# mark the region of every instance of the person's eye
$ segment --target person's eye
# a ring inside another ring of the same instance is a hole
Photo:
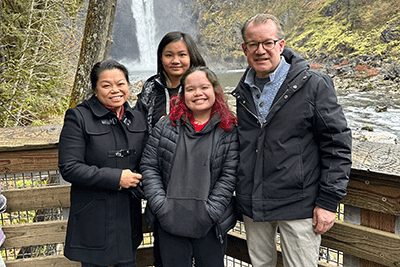
[[[269,46],[275,43],[272,41],[266,41],[265,40],[264,45]]]
[[[253,48],[257,46],[257,44],[253,42],[251,43],[250,43],[247,45],[251,48]]]

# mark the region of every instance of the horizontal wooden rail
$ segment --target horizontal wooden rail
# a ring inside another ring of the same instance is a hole
[[[71,186],[69,184],[67,185],[49,186],[30,188],[15,189],[3,190],[2,193],[7,199],[7,212],[24,211],[34,210],[44,208],[46,209],[63,207],[65,208],[70,207],[70,190]]]
[[[395,267],[400,266],[400,236],[395,234],[362,226],[340,221],[336,221],[333,227],[326,233],[322,237],[322,245],[334,249],[338,250],[351,255],[355,255],[360,258],[375,262],[387,266],[391,266]]]
[[[63,125],[61,124],[54,124],[52,125],[29,126],[25,127],[10,127],[0,128],[0,152],[4,152],[26,150],[39,150],[45,148],[50,148],[57,147],[61,130]]]
[[[362,170],[352,169],[349,184],[347,190],[348,194],[341,202],[341,203],[352,206],[365,209],[386,213],[398,216],[400,216],[400,176]]]
[[[52,267],[80,267],[81,263],[68,260],[64,255],[51,255],[51,256],[32,258],[28,258],[13,260],[9,260],[5,261],[7,267],[47,267],[45,266]]]
[[[66,230],[67,226],[67,220],[60,220],[58,221],[51,221],[31,223],[18,224],[12,225],[7,225],[3,226],[3,230],[6,235],[6,239],[4,243],[3,242],[3,247],[11,247],[34,246],[48,244],[61,243],[65,241]]]
[[[13,174],[28,173],[45,171],[54,170],[58,170],[58,150],[56,146],[51,146],[50,148],[35,150],[26,150],[7,152],[0,152],[0,175]]]
[[[352,206],[390,214],[400,216],[400,176],[391,175],[380,173],[353,169],[351,173],[351,179],[348,188],[348,193],[341,203]],[[29,210],[41,208],[69,207],[69,191],[70,185],[62,186],[50,186],[34,188],[4,190],[3,192],[9,201],[8,207],[8,211],[12,211]],[[24,201],[28,198],[31,201]]]
[[[6,261],[6,267],[45,267],[49,266],[54,267],[80,267],[82,263],[71,261],[64,256],[65,255],[59,254],[61,255],[53,255],[44,257],[30,258],[11,260]],[[153,266],[153,252],[152,247],[140,247],[137,256],[137,260],[138,266]]]
[[[65,238],[67,226],[67,220],[58,220],[56,221],[52,221],[29,223],[17,224],[11,225],[7,225],[1,226],[6,234],[6,239],[2,247],[11,247],[34,246],[46,244],[61,243],[65,241]],[[152,227],[148,228],[145,222],[144,216],[142,216],[143,224],[142,229],[143,233],[148,233],[153,231]]]

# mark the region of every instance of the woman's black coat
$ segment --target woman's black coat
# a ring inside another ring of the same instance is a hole
[[[124,104],[125,111],[123,119],[119,120],[116,115],[108,109],[94,97],[74,108],[67,110],[59,144],[59,167],[62,177],[72,184],[71,191],[71,203],[65,248],[65,256],[73,261],[86,262],[106,266],[134,260],[133,251],[139,246],[142,239],[141,210],[141,201],[130,196],[130,191],[124,189],[120,190],[119,182],[123,168],[135,171],[140,159],[141,153],[147,138],[147,129],[145,117],[139,111],[133,111],[127,103]]]

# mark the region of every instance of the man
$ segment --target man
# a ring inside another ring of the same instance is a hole
[[[250,257],[254,267],[276,266],[276,234],[279,227],[284,266],[298,267],[305,266],[317,266],[321,235],[330,229],[334,223],[336,210],[340,200],[345,196],[351,167],[351,134],[341,107],[337,102],[333,81],[325,74],[310,69],[309,64],[290,49],[284,48],[284,34],[282,26],[275,16],[267,14],[259,14],[247,20],[242,29],[243,42],[242,47],[249,65],[233,94],[237,100],[237,109],[240,150],[240,160],[238,172],[238,183],[236,193],[239,211],[243,214]]]

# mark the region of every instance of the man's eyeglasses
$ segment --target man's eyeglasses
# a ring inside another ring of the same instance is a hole
[[[270,40],[272,39],[261,42],[258,42],[252,41],[245,43],[245,44],[247,48],[251,53],[256,51],[259,47],[260,43],[262,45],[265,50],[272,50],[275,46],[278,41],[281,41],[279,40]]]

